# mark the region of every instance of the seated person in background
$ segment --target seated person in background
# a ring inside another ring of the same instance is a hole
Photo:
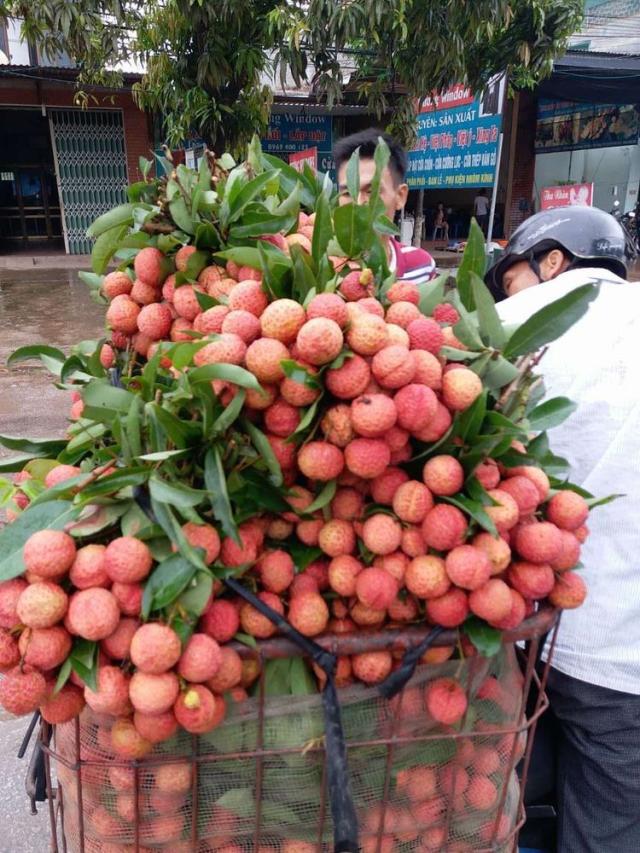
[[[383,138],[390,150],[390,160],[382,175],[380,193],[388,218],[393,221],[395,213],[404,207],[408,194],[408,186],[405,181],[407,166],[407,155],[405,150],[393,137],[375,128],[370,128],[339,140],[334,147],[334,157],[337,176],[340,204],[346,204],[353,200],[349,196],[346,179],[347,164],[354,151],[359,150],[359,196],[356,203],[365,204],[368,200],[375,171],[374,155],[379,136]],[[398,280],[410,281],[416,284],[428,281],[436,276],[435,261],[429,253],[421,248],[403,245],[396,238],[383,236],[386,245],[389,267]]]

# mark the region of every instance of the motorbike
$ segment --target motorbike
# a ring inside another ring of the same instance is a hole
[[[625,213],[621,213],[620,202],[616,200],[611,211],[611,215],[618,221],[624,232],[626,240],[626,245],[625,252],[628,260],[631,262],[637,259],[640,254],[640,240],[638,216],[636,210],[631,210]]]

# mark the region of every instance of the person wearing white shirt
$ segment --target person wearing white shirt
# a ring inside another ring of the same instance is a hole
[[[591,534],[582,547],[581,561],[589,595],[581,608],[563,612],[549,676],[548,693],[558,726],[556,749],[556,793],[558,801],[558,850],[562,853],[638,853],[640,849],[640,522],[640,387],[637,370],[640,335],[640,284],[625,282],[625,240],[621,227],[610,215],[594,208],[571,207],[537,213],[516,230],[502,257],[487,275],[489,286],[501,301],[497,308],[503,322],[519,324],[550,303],[589,281],[600,291],[584,316],[549,348],[539,363],[548,397],[565,396],[578,403],[576,411],[549,435],[554,453],[569,460],[571,481],[598,497],[620,492],[625,496],[593,511]]]
[[[488,222],[489,202],[486,189],[480,189],[474,200],[474,214],[482,230],[486,235],[487,226]]]

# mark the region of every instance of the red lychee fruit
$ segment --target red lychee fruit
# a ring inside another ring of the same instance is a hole
[[[441,558],[431,555],[424,555],[412,559],[407,566],[404,575],[404,583],[409,591],[421,599],[431,599],[438,598],[445,594],[451,585],[445,567],[445,562]]]
[[[156,744],[171,739],[178,729],[178,724],[172,710],[167,711],[159,714],[146,714],[136,710],[133,717],[134,724],[137,731],[142,738],[152,744]],[[176,765],[168,765],[172,767]]]
[[[493,808],[498,800],[498,789],[492,780],[486,776],[475,776],[471,781],[465,793],[466,800],[470,807],[479,810],[485,811]]]
[[[414,320],[408,325],[407,330],[410,340],[411,349],[418,349],[437,354],[444,343],[444,336],[442,330],[437,322],[430,318],[422,316]]]
[[[138,315],[137,320],[137,326],[140,332],[153,341],[167,338],[173,321],[173,317],[169,305],[162,303],[153,303],[144,306]]]
[[[503,481],[499,485],[499,490],[510,494],[513,498],[518,506],[520,517],[525,517],[534,513],[540,500],[538,490],[534,483],[528,478],[521,475],[509,478]]]
[[[203,549],[205,552],[204,559],[207,564],[214,563],[220,553],[221,545],[220,538],[218,532],[212,525],[206,524],[199,524],[192,522],[187,522],[182,527],[182,531],[190,545],[194,547]]]
[[[372,485],[372,496],[375,502],[391,506],[395,496],[400,486],[410,480],[409,476],[403,469],[392,467],[386,470],[373,480]]]
[[[467,705],[467,699],[464,691],[459,682],[452,678],[440,678],[428,683],[425,692],[425,702],[427,710],[433,719],[445,725],[453,725],[462,719],[466,711]]]
[[[394,400],[398,414],[397,424],[410,432],[418,432],[427,426],[436,415],[438,404],[438,400],[433,390],[424,385],[420,385],[416,383],[410,383],[399,390],[395,395]]]
[[[348,273],[342,280],[339,289],[342,294],[347,301],[355,301],[367,297],[371,294],[374,281],[373,274],[369,268],[362,270],[354,270]]]
[[[334,293],[322,293],[313,297],[308,306],[306,313],[308,320],[324,317],[333,320],[342,328],[347,324],[348,318],[347,308],[343,299],[338,295]]]
[[[131,677],[129,684],[129,698],[135,710],[145,714],[163,714],[171,709],[179,694],[180,686],[177,675],[172,671],[157,674],[153,674],[137,671]]]
[[[215,639],[204,633],[194,633],[188,641],[178,662],[177,671],[180,676],[189,682],[199,683],[207,681],[215,676],[221,664],[222,659],[220,647]]]
[[[124,661],[129,658],[130,647],[132,638],[141,623],[136,618],[121,618],[114,632],[106,638],[101,641],[100,646],[103,652],[111,659]]]
[[[297,334],[296,345],[300,357],[309,363],[315,365],[321,365],[330,363],[338,356],[342,349],[343,343],[343,335],[340,326],[333,320],[322,317],[317,317],[304,323]]]
[[[207,687],[213,692],[221,695],[241,683],[242,673],[242,660],[236,651],[229,647],[223,647],[220,649],[221,655],[221,661],[220,666],[214,677],[207,681]]]
[[[555,577],[551,565],[527,562],[513,562],[508,571],[508,581],[526,599],[540,599],[546,597],[554,587]]]
[[[159,287],[165,277],[166,263],[166,259],[162,252],[156,248],[152,247],[145,247],[138,252],[134,261],[134,270],[137,277],[154,287]]]
[[[147,623],[139,627],[131,640],[130,653],[131,660],[137,668],[143,672],[154,674],[160,674],[173,667],[179,659],[182,651],[180,639],[177,633],[168,626],[160,623]]]
[[[374,684],[382,682],[390,674],[393,664],[393,659],[391,653],[387,651],[373,651],[359,654],[353,655],[351,659],[352,671],[355,676],[366,684]]]
[[[436,305],[432,312],[433,319],[440,323],[451,325],[455,325],[459,320],[460,316],[457,310],[451,305],[447,303],[440,303],[442,304]]]
[[[409,480],[398,487],[393,497],[392,505],[395,513],[403,522],[418,524],[423,521],[427,513],[433,506],[433,499],[428,488],[420,482],[413,480]]]
[[[230,310],[241,310],[248,311],[258,318],[268,306],[268,299],[263,289],[260,281],[250,280],[238,281],[240,282],[229,292],[228,305]]]
[[[17,612],[17,603],[22,593],[28,586],[27,582],[21,578],[16,578],[11,580],[0,582],[0,627],[8,629],[12,629],[20,623],[20,618]]]
[[[484,584],[474,589],[469,596],[469,605],[471,612],[480,618],[492,623],[504,619],[511,613],[512,605],[511,591],[505,582],[497,578],[491,578]]]
[[[184,272],[187,268],[189,257],[197,251],[196,247],[192,245],[184,245],[176,252],[174,260],[175,266],[177,270]]]
[[[448,576],[456,586],[469,590],[475,590],[487,583],[491,575],[491,564],[485,552],[472,545],[460,545],[453,548],[447,555],[445,559],[445,564]]]
[[[305,444],[298,454],[297,462],[300,470],[305,476],[312,480],[327,481],[334,479],[340,474],[344,466],[344,457],[341,449],[327,442],[314,441]]]
[[[104,545],[96,544],[89,544],[77,550],[75,559],[69,571],[69,577],[73,585],[78,589],[86,589],[92,587],[108,587],[111,582],[104,568],[104,554],[106,549]]]
[[[115,598],[122,613],[128,616],[136,616],[140,615],[143,592],[143,586],[140,584],[129,584],[113,583],[110,590]]]
[[[5,672],[16,666],[20,662],[21,654],[17,640],[7,628],[0,628],[0,672]]]
[[[391,452],[387,444],[381,439],[359,438],[349,442],[344,451],[344,461],[349,471],[358,476],[365,479],[372,479],[381,475],[390,464]]]
[[[222,333],[213,342],[206,345],[196,353],[193,358],[194,364],[199,367],[208,364],[224,363],[240,365],[244,362],[247,351],[247,347],[244,341],[237,334]]]
[[[226,709],[224,699],[220,696],[216,696],[207,688],[200,684],[188,685],[187,690],[178,697],[174,706],[174,713],[179,724],[188,732],[195,734],[203,734],[213,729],[223,721]]]
[[[50,628],[60,621],[66,613],[68,604],[68,598],[61,586],[51,582],[44,581],[33,583],[26,587],[19,597],[16,608],[19,619],[26,626],[32,628]]]
[[[289,437],[295,430],[300,422],[300,410],[296,407],[292,406],[283,399],[279,399],[265,410],[264,418],[267,429],[270,433],[283,437]]]
[[[332,517],[351,521],[361,517],[364,505],[364,498],[357,490],[349,487],[345,487],[337,490],[335,495],[331,503],[331,513]]]
[[[345,404],[339,404],[328,409],[322,419],[320,426],[325,439],[338,447],[343,448],[355,437],[351,415],[351,410],[349,406]]]
[[[587,587],[582,577],[577,572],[567,571],[556,577],[554,585],[548,596],[551,603],[556,607],[564,609],[573,609],[579,607],[585,600],[587,593]]]
[[[234,334],[241,338],[248,345],[260,336],[260,322],[258,318],[250,312],[242,310],[236,310],[228,313],[225,317],[222,324],[222,333],[229,334]]]
[[[427,512],[421,527],[422,534],[427,546],[439,551],[447,551],[462,544],[466,536],[468,527],[466,516],[456,507],[444,503],[437,504]]]
[[[566,530],[561,530],[562,549],[558,557],[554,559],[551,563],[552,568],[556,571],[565,571],[575,567],[579,560],[581,547],[579,542],[574,533]]]
[[[85,701],[82,689],[72,684],[67,684],[62,687],[58,693],[50,695],[41,705],[39,709],[43,719],[51,725],[59,725],[73,719],[79,715],[84,707]]]
[[[111,730],[111,741],[112,749],[118,757],[129,760],[141,759],[151,751],[153,744],[145,739],[138,733],[132,720],[125,718],[121,718],[116,720]]]
[[[481,532],[474,537],[472,544],[486,553],[492,565],[491,571],[493,575],[499,574],[507,568],[511,560],[511,550],[507,542],[499,536],[495,537],[487,532]]]
[[[147,577],[151,569],[153,559],[147,544],[132,536],[122,536],[111,541],[107,546],[104,556],[104,569],[110,579],[115,582],[131,584],[141,581]]]
[[[555,494],[548,503],[546,510],[547,519],[562,530],[573,531],[582,526],[585,522],[589,514],[588,504],[582,496],[570,490],[562,490]]]
[[[380,627],[385,620],[387,613],[383,610],[373,610],[364,606],[361,602],[357,602],[351,607],[350,616],[355,624],[361,627]]]
[[[537,522],[519,527],[515,534],[514,544],[517,551],[525,560],[536,563],[548,563],[558,558],[562,550],[562,538],[559,528],[551,522]]]
[[[399,280],[395,282],[386,292],[386,298],[391,303],[395,303],[401,301],[405,301],[417,305],[420,300],[420,292],[417,286],[411,282]]]
[[[368,550],[377,555],[389,555],[400,547],[402,536],[402,527],[396,519],[384,513],[377,513],[367,518],[362,527],[361,537]]]
[[[96,681],[98,687],[95,691],[88,686],[84,687],[84,697],[88,705],[94,712],[102,714],[119,715],[128,713],[129,707],[129,678],[120,668],[112,666],[99,666]]]
[[[407,300],[401,300],[392,304],[387,311],[386,318],[387,324],[397,325],[406,330],[412,322],[419,320],[422,316],[416,304]]]
[[[372,609],[383,610],[388,609],[398,594],[399,586],[396,580],[382,568],[372,566],[362,570],[356,577],[356,596],[363,605]]]
[[[520,516],[520,511],[517,503],[513,497],[508,493],[499,488],[488,490],[487,494],[491,497],[495,504],[484,507],[486,513],[493,522],[498,532],[503,533],[512,529],[517,523]]]
[[[550,489],[550,485],[548,477],[542,469],[532,466],[519,466],[505,470],[506,476],[510,478],[514,476],[524,476],[531,480],[538,490],[540,498],[540,502],[544,501],[547,497]]]
[[[63,663],[71,651],[72,641],[70,634],[63,626],[56,625],[49,628],[27,628],[21,634],[18,643],[20,653],[25,663],[42,671],[51,670]]]
[[[438,402],[435,413],[432,420],[424,427],[419,430],[413,432],[414,437],[422,442],[431,443],[440,440],[447,432],[451,426],[452,422],[452,417],[447,408]]]
[[[310,592],[297,595],[291,600],[289,605],[288,620],[297,630],[305,636],[316,636],[325,631],[329,620],[329,609],[324,599],[317,593]]]
[[[306,316],[304,308],[298,303],[290,299],[277,299],[266,307],[260,317],[261,328],[263,337],[277,339],[286,345],[294,342],[299,331],[305,322]]]
[[[64,575],[71,567],[76,556],[76,546],[72,537],[65,532],[45,529],[32,534],[26,541],[23,548],[23,559],[26,571],[32,573],[42,579],[57,579]]]
[[[102,282],[101,289],[105,296],[111,300],[117,296],[130,293],[133,283],[129,276],[124,271],[114,271],[105,275]]]
[[[107,326],[115,332],[121,332],[128,335],[134,334],[137,330],[137,319],[140,312],[140,306],[128,295],[124,294],[115,297],[109,306],[106,313],[106,320]]]
[[[487,458],[480,463],[476,468],[473,473],[476,478],[485,489],[488,490],[496,488],[500,481],[500,470],[497,463],[494,459]]]
[[[48,687],[44,677],[41,673],[29,666],[17,666],[8,671],[0,681],[0,706],[10,713],[16,716],[24,715],[35,711],[44,700],[48,691]]]
[[[352,350],[361,356],[373,356],[387,345],[388,339],[388,334],[385,321],[381,317],[365,312],[361,312],[352,318],[350,327],[347,333],[347,343]]]
[[[353,399],[361,395],[368,386],[371,375],[369,364],[360,355],[356,355],[347,359],[341,367],[329,369],[325,375],[325,383],[329,392],[340,399]]]
[[[246,603],[240,607],[240,621],[243,631],[250,635],[260,639],[266,639],[278,632],[277,627],[265,616],[250,604]],[[284,616],[284,607],[279,597],[273,593],[265,592],[259,593],[258,598],[278,613]]]
[[[373,358],[371,367],[373,375],[383,388],[392,389],[398,389],[412,382],[416,373],[417,365],[408,348],[398,344],[394,344],[381,349]]]
[[[292,584],[295,573],[295,569],[293,561],[290,555],[286,552],[282,550],[276,550],[263,553],[256,567],[260,573],[262,584],[267,591],[279,594],[283,592]]]
[[[108,590],[101,588],[91,588],[75,592],[69,602],[69,608],[65,624],[71,633],[89,640],[97,641],[109,637],[117,628],[120,618],[120,609],[114,595]]]
[[[280,384],[280,392],[284,400],[290,404],[299,407],[309,405],[316,400],[320,393],[320,389],[315,385],[308,385],[309,377],[315,376],[318,372],[317,368],[311,365],[299,361],[295,363],[304,371],[306,378],[299,381],[294,376],[284,378]]]
[[[350,522],[339,519],[331,519],[319,530],[318,541],[318,545],[327,556],[332,557],[336,557],[341,555],[350,554],[355,550],[356,542],[356,538],[353,526]]]
[[[246,351],[245,360],[247,369],[254,374],[259,381],[271,383],[280,381],[285,375],[281,362],[290,358],[290,354],[285,344],[272,338],[260,338],[249,345]]]
[[[461,490],[464,482],[464,470],[461,464],[455,457],[446,454],[434,456],[426,462],[423,468],[423,481],[433,494],[440,496],[452,496]]]
[[[456,627],[464,622],[469,612],[468,601],[467,595],[463,590],[456,588],[452,588],[441,596],[437,598],[427,600],[425,607],[428,620],[433,624],[449,628]]]
[[[525,601],[521,594],[516,590],[508,587],[511,598],[511,608],[507,615],[498,620],[490,620],[490,624],[494,627],[500,630],[512,630],[518,627],[524,619],[526,614],[526,606]]]
[[[194,327],[192,322],[181,317],[177,317],[172,324],[170,335],[170,340],[173,342],[193,342],[193,337],[190,333]]]
[[[461,367],[443,374],[442,383],[442,396],[445,406],[453,411],[464,411],[472,405],[482,392],[483,388],[481,378],[468,368]]]
[[[397,411],[393,400],[388,396],[381,394],[372,394],[358,397],[351,403],[351,420],[354,430],[360,435],[367,438],[374,438],[381,437],[394,426],[397,418]]]
[[[442,366],[435,356],[425,350],[415,349],[411,351],[411,357],[414,363],[415,370],[413,382],[425,385],[435,391],[440,390],[442,383]]]
[[[239,630],[240,624],[238,608],[230,601],[222,599],[212,601],[203,614],[200,621],[200,629],[221,644],[230,641]]]
[[[323,519],[315,519],[307,521],[300,521],[296,526],[296,534],[302,543],[310,547],[314,547],[318,545],[318,541],[319,533],[324,524]]]
[[[364,569],[364,565],[354,557],[349,555],[343,555],[334,558],[329,565],[329,584],[332,590],[345,597],[350,597],[354,595],[356,590],[356,580],[359,573]]]

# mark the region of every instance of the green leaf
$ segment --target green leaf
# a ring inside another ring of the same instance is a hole
[[[86,366],[83,360],[77,355],[71,355],[64,363],[61,368],[60,375],[60,382],[66,383],[73,379],[84,380],[88,380],[93,377],[85,371]]]
[[[101,235],[120,226],[133,224],[133,212],[137,205],[130,203],[126,203],[113,208],[97,218],[87,230],[86,234],[90,238],[97,238]]]
[[[190,581],[188,586],[180,597],[179,604],[190,616],[198,618],[204,611],[211,597],[213,586],[213,578],[210,573],[199,571]]]
[[[126,234],[128,226],[122,225],[103,232],[97,239],[92,248],[91,255],[91,263],[93,272],[97,274],[104,274],[108,267],[109,262],[119,247],[123,238]]]
[[[502,643],[502,633],[497,629],[493,628],[475,616],[467,618],[464,624],[464,631],[480,654],[485,657],[491,657],[497,654],[500,650]]]
[[[490,357],[483,361],[479,360],[469,366],[482,378],[484,386],[491,390],[498,390],[510,384],[519,374],[518,368],[508,360],[502,356],[494,357]]]
[[[53,691],[54,695],[58,693],[67,682],[72,672],[72,664],[71,657],[68,657],[63,663],[60,668]]]
[[[203,312],[213,307],[217,306],[221,304],[218,300],[211,296],[206,293],[196,290],[194,292],[197,300],[200,307]]]
[[[59,376],[61,365],[65,362],[66,358],[65,354],[60,349],[46,345],[30,345],[19,348],[10,354],[7,360],[7,365],[11,367],[23,361],[40,359],[48,368],[52,361],[59,367],[53,374]],[[44,361],[43,356],[48,360]]]
[[[530,412],[527,418],[529,422],[529,426],[532,431],[543,431],[554,427],[565,421],[577,408],[577,404],[565,397],[556,397],[543,402]]]
[[[146,582],[142,600],[141,611],[142,618],[146,620],[152,611],[163,609],[174,602],[186,588],[189,583],[195,575],[197,570],[194,565],[179,553],[175,553],[157,566]]]
[[[419,308],[421,313],[427,316],[431,315],[435,307],[444,300],[445,286],[449,276],[445,272],[430,281],[419,284],[418,287],[420,294]]]
[[[322,387],[317,375],[310,372],[305,367],[294,360],[282,360],[280,364],[286,376],[295,382],[303,384],[307,387],[314,389],[318,389]]]
[[[85,386],[82,392],[82,397],[84,404],[83,417],[109,424],[113,422],[120,414],[127,414],[132,404],[133,395],[125,389],[112,386],[107,379],[94,379]]]
[[[0,581],[12,579],[24,573],[25,569],[22,557],[22,550],[25,542],[34,533],[43,529],[62,530],[77,516],[79,509],[67,501],[53,501],[35,506],[28,506],[12,523],[5,526],[0,532]]]
[[[366,206],[361,206],[350,202],[335,209],[334,214],[334,225],[336,237],[342,249],[349,258],[359,257],[368,246],[371,241],[371,229],[368,222],[368,210]]]
[[[149,489],[153,500],[176,507],[176,508],[183,509],[200,505],[206,499],[206,492],[202,490],[194,489],[177,481],[169,482],[154,474],[149,478]]]
[[[310,515],[328,505],[335,495],[337,487],[337,480],[332,480],[327,482],[315,499],[305,510],[305,513]]]
[[[207,266],[209,259],[209,254],[204,251],[197,251],[188,256],[187,264],[185,272],[189,281],[196,281],[202,270]]]
[[[483,505],[479,502],[471,499],[462,494],[458,494],[452,497],[442,497],[445,502],[450,503],[469,515],[472,518],[485,530],[495,536],[498,535],[495,525],[484,509]]]
[[[293,262],[293,298],[303,304],[309,292],[317,288],[317,281],[310,265],[312,262],[308,254],[298,244],[291,246],[291,255]]]
[[[212,428],[213,435],[216,435],[225,432],[234,422],[240,414],[242,410],[246,396],[246,392],[242,389],[239,389],[232,400],[214,422]]]
[[[240,224],[232,225],[229,231],[229,242],[241,241],[252,238],[257,238],[263,235],[269,234],[286,233],[290,231],[296,223],[297,216],[290,214],[276,215],[265,209],[260,211],[245,211]]]
[[[304,658],[299,657],[291,659],[290,674],[290,691],[292,695],[312,695],[317,693],[317,684],[310,671],[307,663]]]
[[[68,445],[64,439],[34,439],[22,438],[4,435],[0,435],[0,445],[1,445],[11,450],[15,450],[31,456],[46,457],[55,457]]]
[[[448,301],[454,306],[460,315],[460,319],[453,327],[454,333],[460,342],[474,351],[484,350],[484,346],[479,333],[477,320],[469,313],[463,304],[457,292],[452,292],[448,297]]]
[[[323,552],[320,548],[307,546],[301,543],[296,539],[290,539],[285,545],[293,560],[298,573],[303,571],[313,562],[323,556]]]
[[[34,459],[35,454],[27,453],[16,456],[0,459],[0,472],[4,472],[8,473],[21,471],[25,466],[26,463]]]
[[[102,531],[112,527],[127,510],[130,504],[128,500],[121,503],[102,505],[89,505],[84,508],[78,520],[67,527],[67,533],[76,538],[83,538],[93,536]]]
[[[215,517],[220,524],[225,535],[233,539],[237,544],[241,544],[227,490],[226,479],[219,448],[215,445],[206,453],[204,471],[204,478],[209,500]]]
[[[79,638],[74,641],[74,645],[69,658],[73,670],[88,687],[93,691],[97,691],[98,656],[99,648],[98,643],[84,639]]]
[[[180,229],[190,235],[195,234],[195,222],[187,206],[185,199],[181,196],[173,199],[169,204],[169,209],[172,219]]]
[[[471,406],[456,417],[453,432],[454,435],[459,437],[466,443],[473,442],[479,433],[487,411],[487,391],[485,390],[474,402]]]
[[[140,466],[139,467],[118,469],[112,473],[105,476],[100,477],[88,486],[82,490],[83,499],[90,500],[97,497],[116,493],[124,488],[142,485],[148,479],[150,472],[148,468]]]
[[[484,277],[486,264],[485,245],[485,237],[475,218],[472,218],[467,242],[456,278],[457,290],[463,305],[469,311],[473,311],[476,307],[472,287],[471,273],[475,273],[480,279]]]
[[[307,409],[295,431],[292,433],[292,437],[304,433],[311,425],[315,417],[318,405],[322,397],[322,394]]]
[[[260,392],[263,390],[255,376],[245,369],[238,366],[224,363],[209,364],[189,371],[188,376],[190,384],[194,385],[201,382],[210,382],[215,379],[219,379],[231,382],[243,388],[251,389]]]
[[[599,506],[603,506],[612,502],[618,499],[627,497],[627,495],[622,493],[615,493],[601,498],[597,498],[587,499],[587,503],[590,510],[591,510]]]
[[[599,294],[599,284],[587,284],[575,289],[559,299],[547,305],[533,315],[514,331],[503,350],[505,358],[532,353],[560,337],[586,313],[590,304]]]
[[[480,334],[485,343],[499,349],[504,345],[507,336],[496,309],[494,300],[489,290],[482,279],[474,272],[470,272],[471,290],[477,313]]]
[[[312,256],[317,265],[321,260],[326,253],[329,241],[333,235],[330,204],[324,193],[319,196],[315,211],[316,217],[313,228],[312,249]]]
[[[104,277],[103,275],[99,275],[86,271],[81,270],[78,273],[79,278],[86,284],[87,284],[92,291],[100,291],[103,283]]]
[[[141,507],[136,502],[132,502],[127,511],[121,518],[120,525],[123,536],[134,536],[143,540],[157,535],[162,530],[147,515]]]
[[[253,636],[240,632],[239,632],[234,635],[233,639],[238,642],[242,643],[242,644],[254,649],[258,649],[258,645],[256,640]]]
[[[271,474],[270,478],[274,485],[278,486],[282,485],[283,477],[279,463],[271,446],[265,434],[248,420],[244,420],[243,423],[244,428],[248,433],[255,447]]]
[[[356,149],[351,155],[347,164],[346,173],[346,177],[347,189],[353,203],[358,204],[360,189],[359,172],[359,168],[360,160],[359,149]]]
[[[273,178],[274,174],[271,170],[258,175],[246,183],[230,204],[230,208],[229,223],[231,224],[239,218],[246,207],[261,191]]]
[[[182,449],[199,441],[202,437],[202,425],[196,421],[182,419],[173,414],[169,411],[156,403],[149,403],[146,407],[147,411],[152,411],[170,440],[175,444],[178,449]]]

